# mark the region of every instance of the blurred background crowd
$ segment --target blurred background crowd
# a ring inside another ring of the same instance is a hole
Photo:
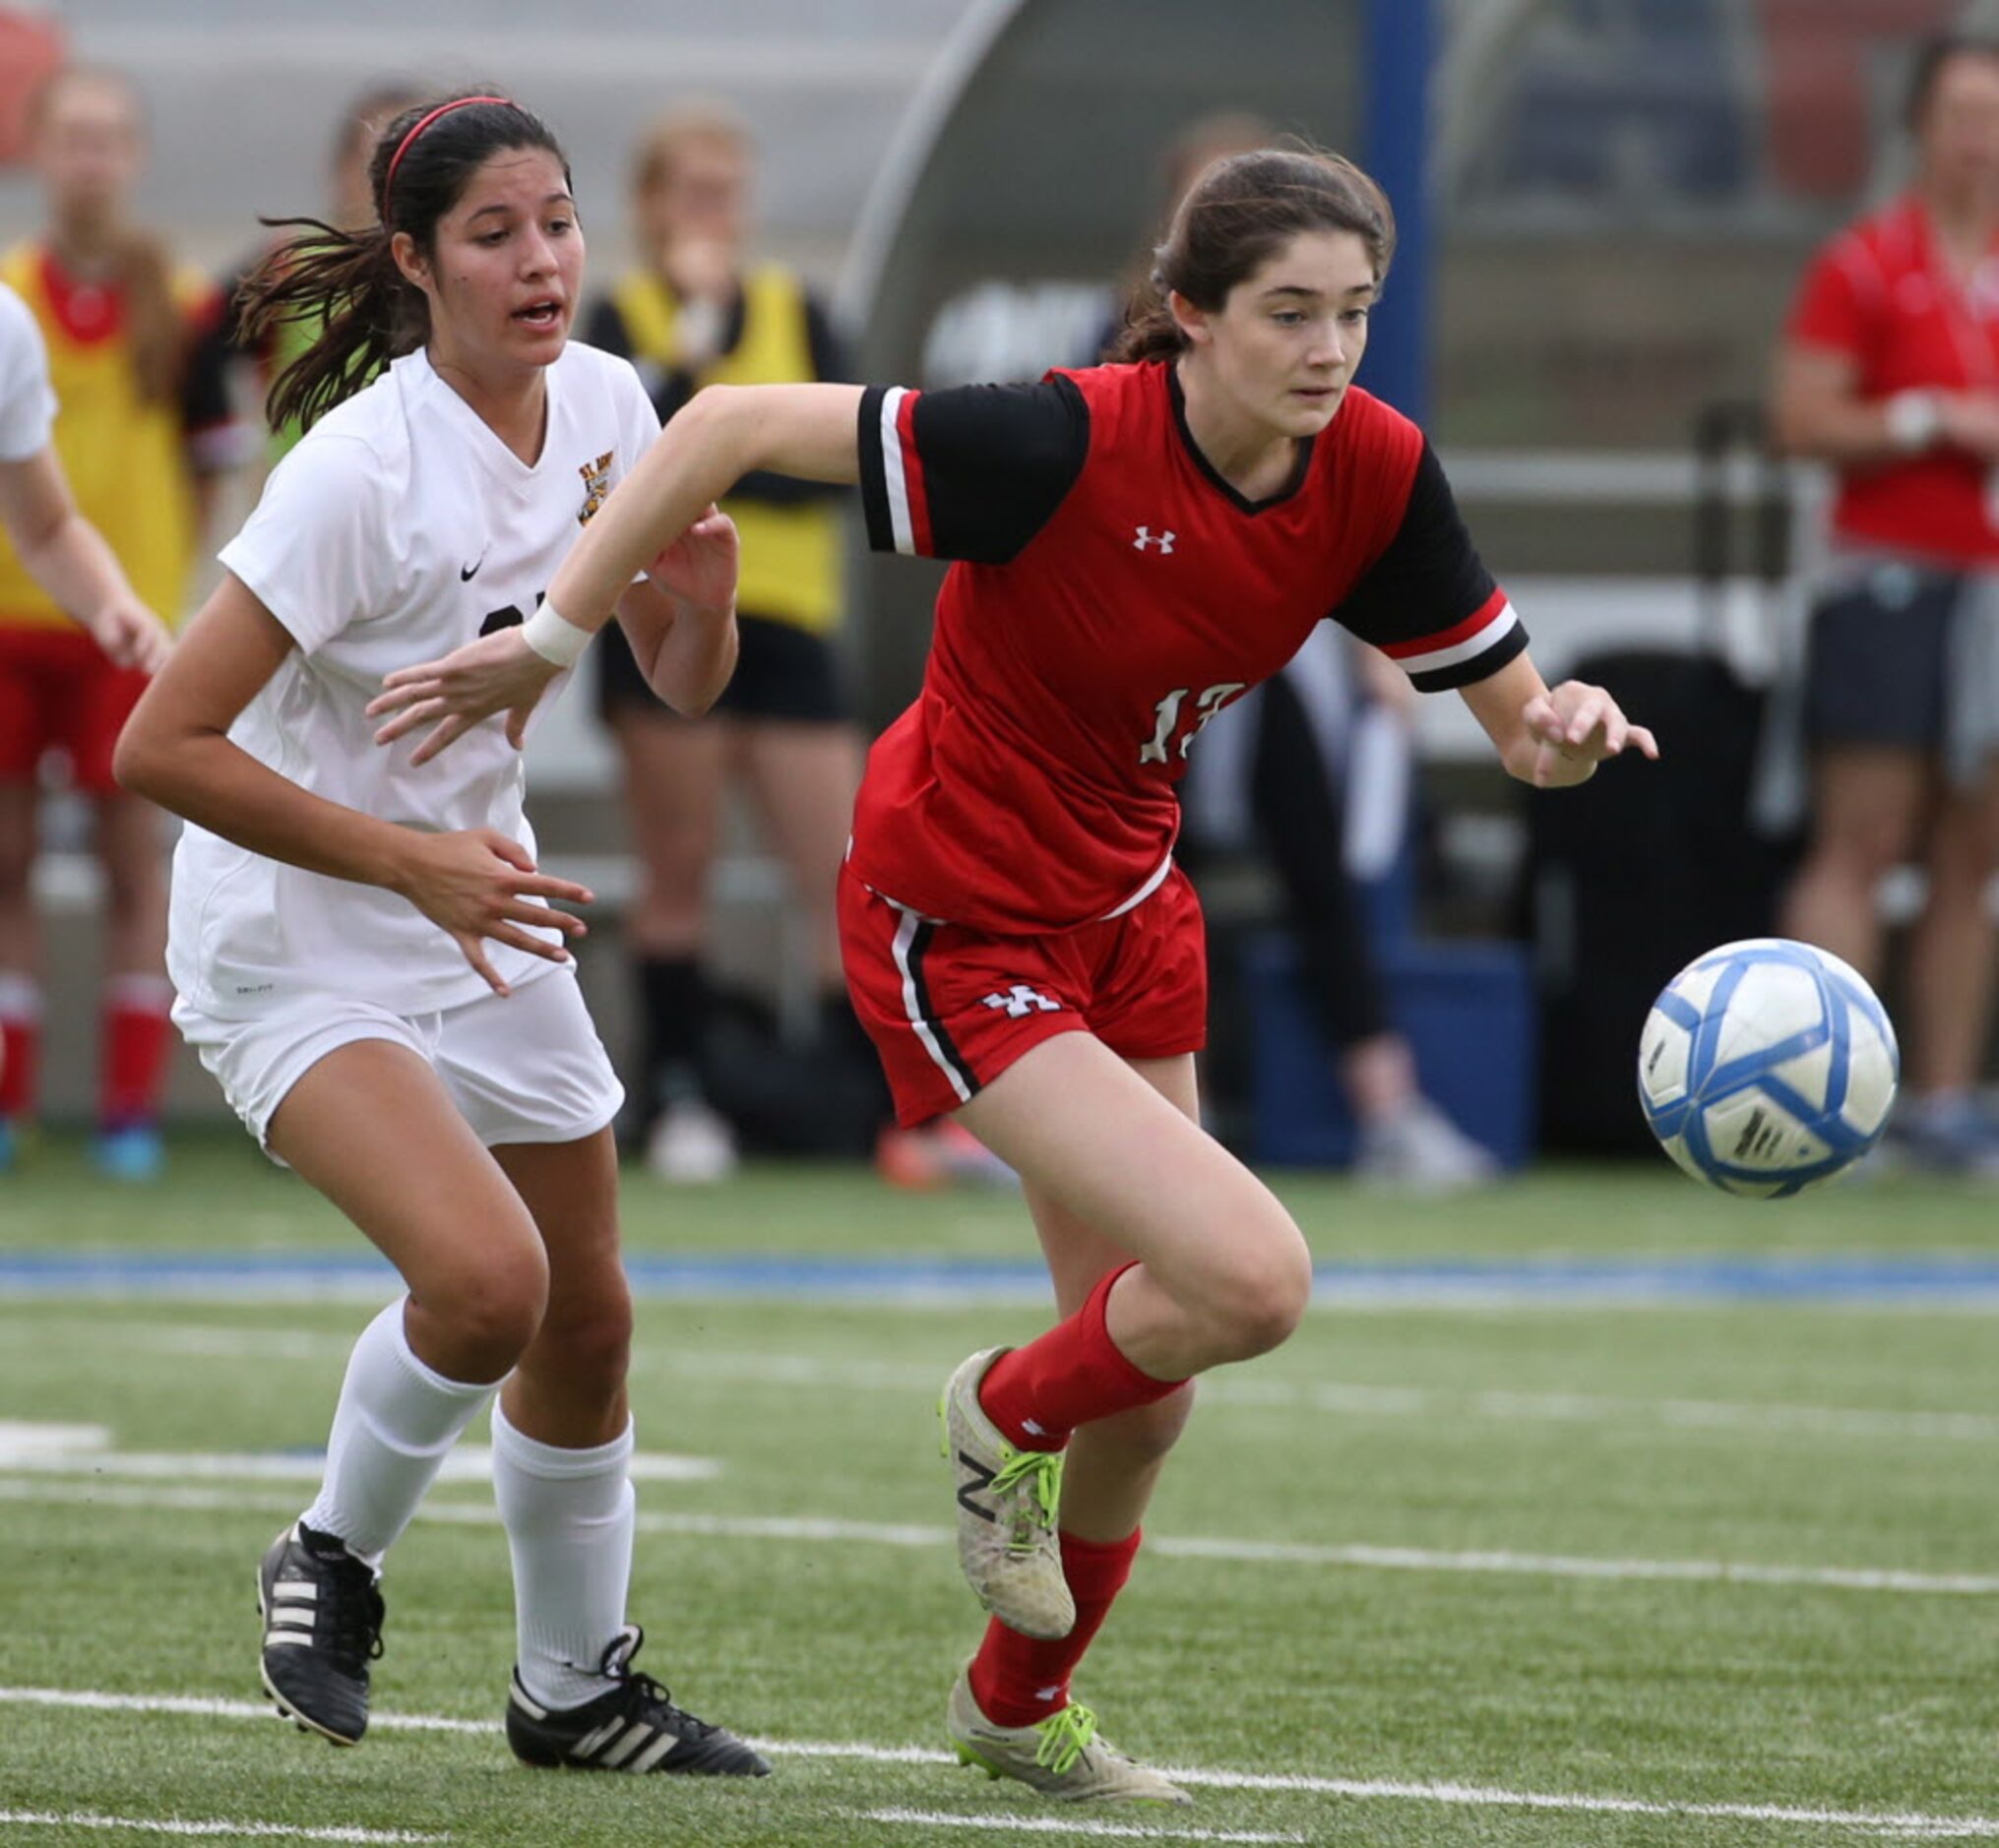
[[[1208,727],[1185,795],[1184,851],[1210,912],[1215,1003],[1207,1079],[1217,1130],[1255,1160],[1347,1166],[1385,1185],[1459,1187],[1552,1150],[1624,1154],[1644,1143],[1630,1074],[1646,1004],[1686,958],[1722,939],[1781,930],[1831,947],[1879,982],[1903,1032],[1908,1090],[1891,1140],[1895,1159],[1999,1179],[1999,1121],[1988,1109],[1999,731],[1999,7],[1947,0],[572,0],[559,17],[503,0],[348,0],[337,19],[265,0],[72,0],[0,12],[0,272],[41,322],[60,404],[55,440],[79,499],[152,605],[176,621],[213,583],[213,559],[294,433],[265,428],[260,399],[278,355],[235,339],[230,293],[278,217],[366,218],[362,161],[374,129],[412,100],[474,83],[518,94],[566,139],[593,264],[581,338],[632,357],[664,418],[707,383],[821,378],[946,386],[1095,361],[1181,188],[1206,158],[1289,134],[1353,154],[1389,188],[1403,239],[1359,380],[1430,431],[1482,552],[1529,626],[1543,672],[1601,680],[1663,743],[1660,767],[1611,764],[1581,797],[1544,807],[1505,779],[1458,700],[1415,701],[1386,660],[1328,627],[1283,676]],[[547,865],[599,894],[583,974],[632,1098],[623,1140],[667,1179],[714,1182],[756,1153],[872,1160],[901,1185],[1006,1180],[968,1138],[897,1132],[839,976],[831,894],[867,738],[909,698],[926,645],[933,568],[865,556],[843,493],[753,475],[727,505],[743,532],[742,668],[715,713],[690,723],[652,702],[612,632],[534,748],[530,794]],[[165,1022],[162,818],[110,783],[107,745],[138,685],[36,590],[0,540],[0,1170],[33,1159],[37,1125],[89,1126],[105,1172],[142,1181],[224,1105]]]

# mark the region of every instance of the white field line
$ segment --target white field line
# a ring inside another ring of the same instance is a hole
[[[1301,1834],[1247,1831],[1225,1831],[1195,1827],[1151,1826],[1050,1817],[1021,1817],[1002,1814],[984,1815],[889,1808],[857,1812],[860,1820],[977,1831],[982,1834],[1023,1834],[1059,1835],[1068,1838],[1245,1844],[1304,1844],[1308,1839]]]
[[[1160,1766],[1179,1783],[1206,1788],[1478,1808],[1757,1821],[1848,1829],[1871,1835],[1932,1839],[1999,1839],[1999,1817],[1796,1807],[1763,1803],[1684,1803],[1573,1793],[1540,1793],[1454,1783],[1426,1783]],[[119,1694],[91,1691],[0,1687],[0,1703],[88,1710],[173,1714],[269,1723],[275,1716],[268,1704],[196,1696]],[[750,1743],[779,1757],[846,1759],[893,1764],[956,1764],[955,1756],[923,1747],[757,1739]],[[492,1736],[499,1732],[498,1721],[376,1712],[369,1722],[377,1730]],[[992,1826],[994,1818],[978,1817],[979,1825]]]
[[[127,1452],[79,1447],[65,1450],[28,1441],[16,1446],[0,1428],[0,1474],[152,1481],[289,1481],[317,1483],[325,1472],[324,1455],[312,1452],[286,1453]],[[632,1457],[631,1475],[635,1481],[706,1481],[719,1477],[723,1468],[718,1459],[640,1451]],[[488,1446],[459,1444],[447,1457],[437,1479],[450,1483],[491,1483],[492,1455]]]
[[[1912,1411],[1681,1398],[1653,1399],[1578,1393],[1478,1390],[1225,1377],[1202,1382],[1203,1406],[1290,1408],[1363,1417],[1479,1418],[1506,1424],[1630,1423],[1670,1428],[1895,1440],[1999,1443],[1999,1414],[1970,1411]],[[941,1377],[938,1367],[905,1363],[828,1360],[750,1351],[665,1353],[642,1347],[633,1352],[632,1373],[803,1388],[934,1392]],[[115,1337],[118,1348],[164,1352],[188,1357],[344,1362],[352,1339],[296,1329],[249,1330],[228,1326],[159,1325],[136,1322],[91,1324],[94,1336]],[[0,1422],[0,1447],[5,1447],[7,1426]]]
[[[0,1825],[15,1827],[42,1826],[103,1831],[132,1831],[182,1837],[211,1838],[272,1838],[356,1844],[437,1844],[453,1839],[447,1834],[377,1830],[348,1826],[298,1826],[229,1819],[150,1818],[106,1816],[92,1812],[51,1813],[0,1810]]]
[[[1495,1551],[1446,1551],[1402,1547],[1254,1541],[1234,1538],[1162,1535],[1147,1540],[1148,1556],[1320,1568],[1508,1575],[1616,1581],[1660,1581],[1974,1597],[1999,1596],[1999,1575],[1935,1573],[1884,1569],[1756,1565],[1723,1561],[1583,1557]],[[868,1544],[940,1551],[955,1543],[951,1529],[919,1523],[872,1523],[802,1517],[766,1517],[640,1512],[636,1527],[646,1533],[799,1544]],[[234,1512],[296,1512],[296,1500],[205,1488],[0,1477],[0,1502]],[[488,1504],[431,1503],[419,1509],[418,1519],[447,1525],[498,1525],[498,1511]]]

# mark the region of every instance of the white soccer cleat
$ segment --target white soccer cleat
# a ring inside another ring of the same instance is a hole
[[[967,1672],[960,1673],[947,1705],[947,1727],[961,1763],[983,1768],[991,1779],[1012,1778],[1056,1801],[1117,1801],[1190,1805],[1194,1799],[1161,1772],[1129,1757],[1100,1736],[1093,1709],[1074,1703],[1028,1727],[1002,1727],[988,1720],[978,1707]]]
[[[1490,1151],[1463,1132],[1429,1099],[1418,1094],[1393,1114],[1360,1130],[1353,1172],[1358,1179],[1419,1192],[1448,1192],[1478,1185],[1495,1177],[1500,1166]]]
[[[1058,1639],[1073,1631],[1077,1614],[1062,1565],[1057,1527],[1063,1458],[1060,1451],[1018,1450],[1007,1441],[978,1404],[978,1386],[994,1361],[1009,1350],[1001,1346],[974,1354],[953,1372],[939,1405],[944,1454],[955,1470],[959,1561],[968,1583],[984,1607],[1018,1633],[1039,1639]]]
[[[647,1141],[647,1161],[651,1171],[663,1180],[679,1185],[708,1185],[728,1178],[737,1168],[739,1159],[733,1133],[726,1119],[697,1096],[670,1103],[655,1124]]]

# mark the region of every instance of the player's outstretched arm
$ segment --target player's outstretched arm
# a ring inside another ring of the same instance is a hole
[[[25,567],[47,593],[85,627],[114,664],[156,673],[172,643],[161,619],[143,603],[102,536],[76,507],[58,458],[50,447],[29,457],[0,463],[0,521]]]
[[[239,579],[226,575],[140,701],[118,741],[112,769],[121,785],[254,852],[314,872],[395,891],[453,937],[469,963],[499,994],[509,992],[484,953],[486,939],[552,960],[568,961],[570,953],[532,928],[582,935],[584,922],[534,899],[589,903],[593,894],[580,885],[539,874],[524,847],[489,829],[439,833],[395,824],[318,796],[262,764],[229,740],[229,727],[292,650],[292,637]]]
[[[628,476],[615,487],[558,571],[545,602],[529,623],[470,643],[442,658],[394,671],[367,711],[385,719],[375,738],[386,744],[428,722],[433,727],[412,755],[412,762],[426,762],[485,716],[508,710],[510,737],[520,743],[529,713],[556,673],[574,660],[607,618],[636,576],[660,557],[747,472],[767,470],[827,482],[853,482],[859,478],[858,411],[862,387],[803,384],[708,388],[677,413]]]
[[[699,716],[712,707],[731,678],[739,647],[734,619],[739,542],[733,522],[713,506],[647,569],[646,581],[628,586],[616,609],[636,661],[652,690],[665,705],[685,716]]]
[[[1588,780],[1599,762],[1632,749],[1655,761],[1659,752],[1651,730],[1631,723],[1605,689],[1572,679],[1548,690],[1528,655],[1522,653],[1490,677],[1460,689],[1462,698],[1492,740],[1509,774],[1541,788],[1567,787]]]

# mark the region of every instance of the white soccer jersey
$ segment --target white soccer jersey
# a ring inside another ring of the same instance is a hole
[[[220,560],[270,610],[298,646],[230,730],[232,740],[272,770],[327,799],[392,822],[442,832],[487,826],[535,852],[523,808],[524,763],[493,716],[422,768],[408,762],[427,727],[383,748],[364,709],[391,669],[431,659],[532,611],[588,517],[659,432],[656,414],[630,364],[574,342],[547,371],[547,432],[537,463],[524,464],[436,373],[422,352],[408,356],[319,423],[274,470],[256,510]],[[186,1001],[215,1016],[255,1015],[315,990],[354,993],[403,1015],[452,1008],[490,992],[448,935],[397,893],[293,868],[189,825],[174,855],[168,970]],[[550,966],[525,953],[488,942],[491,963],[511,983]]]
[[[30,310],[13,288],[0,283],[0,462],[21,462],[37,454],[49,444],[57,402],[50,383],[45,345]]]

